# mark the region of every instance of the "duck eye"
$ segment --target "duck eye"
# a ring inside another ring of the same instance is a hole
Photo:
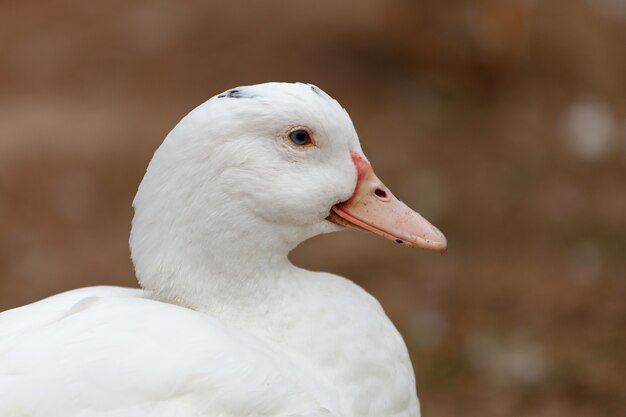
[[[312,144],[312,141],[309,134],[306,130],[301,129],[297,129],[297,130],[292,131],[289,135],[290,140],[295,144],[300,146],[304,146]]]

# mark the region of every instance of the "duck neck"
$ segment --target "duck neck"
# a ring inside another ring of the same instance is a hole
[[[232,317],[263,313],[259,310],[269,308],[284,292],[296,269],[289,261],[287,255],[300,242],[286,240],[280,236],[294,236],[289,230],[281,230],[281,226],[251,218],[235,222],[231,219],[219,219],[191,224],[187,221],[175,221],[162,224],[152,218],[150,222],[144,223],[141,216],[135,217],[131,234],[131,252],[140,285],[155,299],[223,317]]]
[[[152,289],[153,297],[159,300],[180,305],[221,318],[234,318],[238,316],[257,315],[276,303],[282,296],[295,267],[290,262],[285,254],[272,253],[258,250],[259,246],[245,246],[235,251],[226,250],[206,252],[201,259],[187,260],[188,264],[182,268],[169,285]]]

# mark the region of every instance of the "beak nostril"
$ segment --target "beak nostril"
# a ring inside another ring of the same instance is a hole
[[[383,190],[379,188],[377,188],[374,190],[374,194],[379,197],[382,198],[387,198],[387,193]]]

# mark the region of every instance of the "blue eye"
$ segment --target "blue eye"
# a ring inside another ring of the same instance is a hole
[[[302,146],[308,145],[312,143],[312,141],[309,134],[306,130],[300,129],[299,129],[292,131],[289,135],[290,139],[293,143],[297,145]]]

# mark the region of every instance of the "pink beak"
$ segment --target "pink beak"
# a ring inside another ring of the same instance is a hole
[[[447,247],[447,241],[442,233],[419,214],[411,209],[393,195],[387,187],[376,177],[370,164],[364,159],[355,153],[351,152],[352,159],[357,169],[358,178],[355,190],[350,199],[346,201],[333,206],[328,219],[338,224],[369,231],[408,246],[438,251],[444,253]]]

